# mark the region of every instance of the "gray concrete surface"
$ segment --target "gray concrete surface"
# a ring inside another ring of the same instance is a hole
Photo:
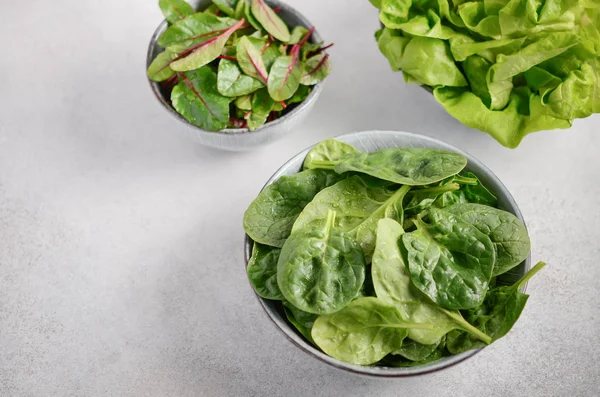
[[[600,321],[599,314],[600,198],[599,116],[577,121],[571,130],[533,134],[514,152],[503,148],[485,135],[458,125],[419,87],[405,86],[400,75],[391,73],[371,38],[377,26],[376,13],[365,0],[292,0],[336,46],[331,51],[335,69],[310,119],[290,137],[253,153],[222,153],[196,146],[175,131],[178,126],[154,101],[143,74],[147,40],[161,19],[155,0],[8,2],[0,3],[0,37],[4,37],[0,66],[0,396],[570,396],[596,396],[600,380]],[[307,146],[328,137],[363,129],[401,129],[439,138],[465,149],[486,162],[512,191],[531,228],[534,260],[547,260],[550,265],[530,283],[531,299],[520,321],[508,336],[467,362],[438,374],[402,380],[373,380],[338,372],[297,351],[265,318],[248,285],[243,269],[241,220],[243,212],[268,177],[288,158]]]

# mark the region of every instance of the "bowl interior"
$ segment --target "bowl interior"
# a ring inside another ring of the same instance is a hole
[[[466,153],[450,145],[438,140],[424,136],[405,132],[379,131],[368,131],[343,135],[335,138],[341,141],[351,144],[359,150],[365,152],[372,152],[383,148],[404,147],[417,147],[441,149],[457,152],[467,157],[468,161],[465,171],[470,171],[477,175],[481,182],[498,197],[500,208],[512,213],[525,223],[521,213],[515,201],[506,188],[494,174],[478,160]],[[445,357],[438,361],[417,367],[399,368],[376,366],[362,366],[345,363],[328,356],[306,341],[296,329],[288,323],[281,302],[263,299],[257,296],[262,306],[269,317],[291,342],[304,351],[318,359],[337,368],[363,375],[386,377],[398,377],[418,375],[440,370],[456,364],[476,354],[481,349],[469,351],[453,356]],[[295,174],[301,170],[304,159],[310,148],[308,148],[291,159],[280,168],[264,186],[271,184],[281,176]],[[498,283],[514,284],[530,267],[530,256],[524,262],[506,274],[498,277]],[[252,246],[253,242],[246,236],[245,248],[246,266],[251,255]]]
[[[309,28],[313,26],[311,23],[297,11],[285,3],[277,0],[266,0],[266,3],[273,8],[278,7],[282,9],[277,14],[289,27],[302,26]],[[168,91],[162,87],[160,83],[154,82],[148,79],[153,92],[155,96],[167,111],[173,116],[182,122],[200,130],[205,131],[200,128],[190,123],[184,118],[172,107]],[[269,126],[272,126],[281,122],[288,116],[300,111],[303,104],[311,101],[314,96],[318,95],[318,91],[322,89],[322,82],[318,82],[313,88],[310,94],[302,103],[290,105],[279,119],[267,123],[251,133],[254,133]],[[153,35],[148,49],[146,67],[148,68],[157,55],[163,52],[165,49],[157,44],[158,39],[168,27],[166,19],[158,27]],[[196,0],[188,2],[197,10],[202,10],[213,4],[211,0]],[[247,128],[239,129],[228,128],[223,130],[210,133],[221,133],[230,135],[235,134],[249,133],[250,132]],[[315,29],[309,41],[313,43],[322,42],[322,38]]]

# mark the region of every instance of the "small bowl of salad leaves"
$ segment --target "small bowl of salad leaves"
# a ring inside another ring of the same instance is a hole
[[[167,111],[186,126],[185,131],[193,138],[202,144],[220,149],[238,151],[249,150],[284,136],[303,121],[314,105],[322,90],[323,82],[330,72],[332,67],[326,45],[310,22],[288,4],[275,0],[199,0],[188,2],[181,0],[159,0],[159,6],[165,17],[152,37],[147,54],[147,76],[155,96]]]
[[[529,236],[517,204],[501,181],[477,159],[450,145],[431,138],[404,132],[369,131],[351,134],[324,141],[298,154],[277,171],[245,212],[243,223],[246,234],[246,269],[250,283],[267,315],[289,340],[305,352],[330,365],[354,373],[380,377],[399,377],[424,374],[446,368],[474,356],[477,352],[506,335],[520,317],[529,296],[524,293],[528,281],[546,265],[542,261],[531,268]]]

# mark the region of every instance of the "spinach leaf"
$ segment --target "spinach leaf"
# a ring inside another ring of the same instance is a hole
[[[358,293],[365,279],[365,260],[360,246],[348,235],[334,227],[336,213],[330,210],[324,227],[293,232],[283,245],[278,263],[277,272],[278,285],[286,300],[298,308],[309,313],[322,314],[334,313],[347,305]]]
[[[407,338],[403,342],[402,347],[392,353],[392,354],[401,356],[409,360],[414,362],[418,362],[422,361],[426,359],[437,350],[439,345],[441,341],[437,341],[437,343],[427,345],[416,342]]]
[[[446,183],[444,182],[454,177],[451,177],[441,182],[439,186],[416,188],[409,193],[410,200],[405,206],[405,216],[416,215],[429,208],[432,206],[444,207],[444,205],[440,205],[439,200],[447,194],[449,194],[449,197],[454,197],[454,193],[460,190],[461,186],[457,183]]]
[[[489,236],[496,250],[496,261],[492,275],[496,276],[504,273],[518,265],[528,257],[530,250],[530,239],[524,224],[515,216],[508,212],[491,207],[479,204],[457,204],[446,208],[447,211],[459,217],[464,221],[470,223],[483,233]]]
[[[431,208],[429,212],[430,223],[426,224],[416,218],[414,222],[417,227],[416,231],[404,234],[402,240],[408,256],[408,266],[413,284],[422,292],[440,306],[447,309],[470,309],[478,306],[483,302],[496,260],[495,249],[489,237],[470,224],[451,213],[441,209]]]
[[[285,241],[289,236],[296,219],[303,209],[314,197],[319,191],[340,181],[344,178],[329,170],[307,170],[290,176],[282,176],[272,184],[266,187],[250,205],[244,215],[243,223],[245,232],[255,241],[262,244],[278,247],[282,247]]]
[[[405,184],[413,186],[425,185],[438,182],[461,171],[467,164],[466,158],[460,154],[434,149],[412,148],[389,148],[370,153],[363,153],[349,154],[337,161],[313,161],[313,165],[320,168],[333,169],[339,173],[354,171],[364,173],[382,179],[401,184]]]
[[[244,24],[244,20],[243,19],[222,33],[193,47],[190,54],[172,63],[171,68],[176,71],[190,71],[201,67],[217,59],[221,54],[230,36]]]
[[[419,361],[412,361],[399,355],[393,355],[393,354],[386,356],[379,364],[391,367],[413,367],[420,366],[437,361],[443,357],[443,349],[436,349],[428,356],[424,359]]]
[[[528,299],[529,295],[520,292],[524,285],[540,270],[546,265],[543,261],[534,266],[521,280],[511,286],[504,286],[493,288],[488,292],[484,301],[482,307],[469,311],[468,318],[471,323],[479,329],[492,337],[493,341],[497,340],[507,334],[516,322],[521,314]],[[453,354],[457,354],[469,350],[483,347],[480,341],[474,340],[471,336],[459,331],[453,331],[448,335],[447,342],[447,349]]]
[[[454,176],[443,182],[442,185],[456,184],[460,185],[460,190],[444,194],[435,204],[439,207],[446,207],[453,204],[464,203],[476,203],[491,206],[497,206],[497,199],[480,181],[472,172],[466,172],[466,173]]]
[[[159,7],[168,22],[172,24],[194,13],[193,9],[188,3],[183,0],[159,0]]]
[[[319,168],[313,165],[313,161],[338,162],[344,155],[348,154],[359,153],[359,151],[350,145],[335,139],[328,139],[321,142],[316,145],[310,150],[305,159],[303,166],[304,169]]]
[[[318,315],[311,313],[305,312],[297,308],[293,305],[287,301],[283,301],[284,309],[287,318],[302,335],[310,342],[314,345],[316,345],[311,335],[311,332],[314,322],[318,316]]]
[[[310,58],[305,62],[303,66],[304,68],[302,76],[300,80],[300,84],[310,86],[315,84],[325,79],[329,74],[331,70],[331,64],[329,60],[329,54],[319,54]]]
[[[277,284],[277,264],[280,254],[281,249],[254,243],[252,255],[247,267],[247,273],[252,286],[257,294],[264,299],[277,300],[282,300],[283,296]]]
[[[221,95],[217,89],[217,75],[210,67],[206,66],[199,69],[180,74],[180,81],[173,89],[171,95],[171,100],[174,108],[185,118],[191,123],[207,130],[216,131],[225,128],[229,120],[229,99]]]
[[[374,297],[366,297],[356,299],[343,309],[333,314],[319,316],[314,323],[311,334],[318,347],[331,357],[346,362],[363,365],[369,365],[377,362],[388,354],[401,348],[403,341],[406,337],[409,329],[416,328],[429,328],[431,324],[416,324],[406,321],[395,308]]]
[[[353,176],[319,192],[314,198],[304,209],[294,224],[292,232],[313,227],[320,227],[325,223],[330,210],[336,211],[336,222],[335,226],[355,239],[362,249],[368,261],[375,248],[377,222],[381,219],[386,217],[402,221],[402,200],[411,187],[406,185],[394,192],[380,185],[370,186],[359,176]]]
[[[458,328],[465,330],[475,337],[488,343],[492,342],[490,338],[464,320],[459,311],[450,311],[437,306],[422,293],[413,286],[402,251],[401,239],[404,232],[400,224],[391,219],[383,219],[379,221],[377,232],[377,242],[372,264],[372,278],[376,296],[386,303],[393,304],[407,320],[419,323],[430,323],[434,326],[430,329],[410,329],[408,336],[414,341],[426,345],[439,343],[440,339],[451,330]]]
[[[266,3],[262,0],[251,0],[251,11],[253,15],[266,31],[277,39],[285,43],[291,39],[288,27]]]
[[[241,37],[237,46],[237,59],[244,73],[260,81],[265,85],[267,84],[268,74],[262,57],[260,51],[256,47],[255,42],[262,43],[258,39],[246,37]]]
[[[232,97],[237,97],[249,94],[265,86],[260,81],[243,74],[242,71],[236,62],[226,59],[221,59],[218,70],[217,89],[223,96]]]

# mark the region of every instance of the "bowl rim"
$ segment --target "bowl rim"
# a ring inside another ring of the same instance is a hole
[[[266,300],[262,298],[251,288],[253,294],[269,319],[282,334],[294,345],[308,355],[337,369],[371,378],[404,378],[429,374],[452,367],[472,357],[482,351],[485,347],[468,351],[452,356],[454,359],[441,365],[429,367],[411,367],[409,372],[396,372],[405,368],[383,367],[363,366],[346,363],[329,356],[318,350],[300,337],[288,323],[288,328],[283,328],[273,316],[271,308],[267,306]],[[500,179],[486,166],[474,156],[448,143],[429,136],[403,131],[379,130],[368,130],[339,135],[331,139],[349,138],[376,133],[380,133],[425,140],[465,156],[470,164],[474,164],[486,172],[497,183],[510,206],[510,211],[527,227],[522,214],[513,196]],[[261,191],[281,177],[290,164],[304,158],[307,154],[318,142],[297,153],[284,163],[268,180],[262,187]],[[244,233],[244,269],[246,269],[250,259],[252,248],[252,241],[248,235]],[[524,262],[524,272],[530,271],[531,266],[531,250]],[[521,291],[526,292],[528,283],[525,283]],[[375,368],[380,370],[368,370]]]
[[[151,80],[145,71],[146,78],[155,97],[165,110],[175,119],[196,130],[205,133],[226,135],[229,136],[233,135],[254,134],[260,131],[286,122],[286,120],[304,111],[315,98],[319,96],[323,88],[325,80],[320,81],[313,86],[309,95],[301,102],[296,105],[292,110],[275,120],[266,123],[260,127],[252,131],[247,128],[227,128],[217,131],[212,131],[204,129],[191,123],[182,116],[173,108],[168,99],[161,94],[159,87],[159,83]],[[159,52],[155,51],[155,47],[163,48],[158,46],[157,42],[160,36],[168,27],[168,21],[164,19],[155,30],[150,40],[147,51],[146,60],[146,71]],[[300,22],[300,24],[287,26],[293,27],[297,26],[303,26],[307,28],[313,27],[309,20],[297,10],[286,3],[278,0],[265,0],[271,5],[282,8],[287,12],[293,14]],[[322,42],[323,40],[316,27],[311,36],[312,42]]]

